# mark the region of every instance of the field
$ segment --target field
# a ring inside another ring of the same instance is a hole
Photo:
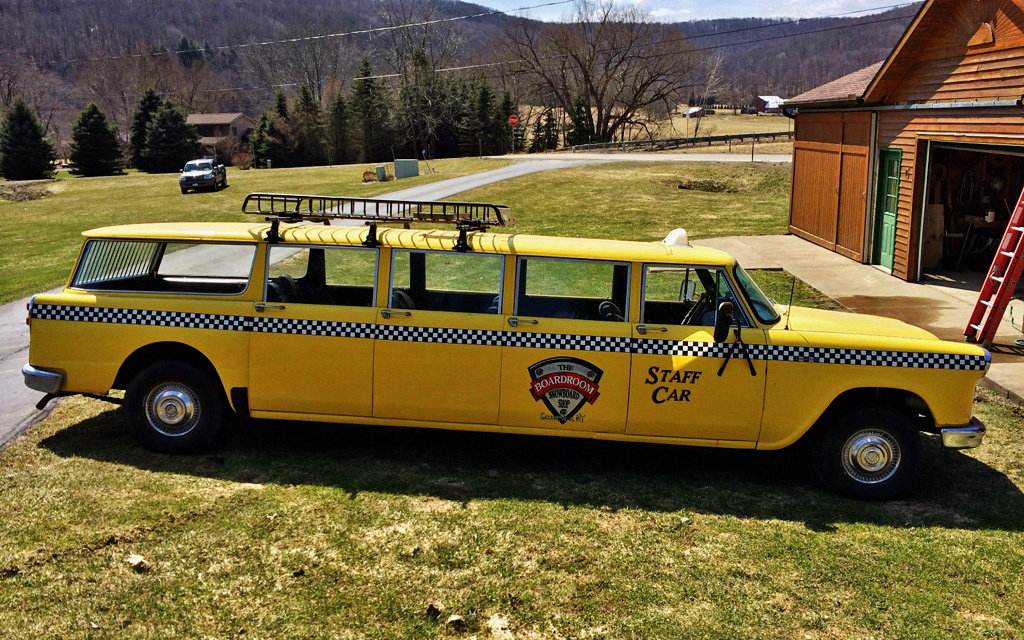
[[[221,191],[180,194],[176,174],[151,175],[133,172],[122,176],[99,178],[75,178],[66,176],[54,182],[32,185],[32,190],[45,189],[45,197],[24,201],[0,201],[0,271],[4,276],[0,283],[0,304],[61,285],[66,279],[81,246],[81,231],[108,225],[142,222],[232,220],[241,221],[248,217],[240,213],[243,196],[256,191],[369,197],[391,191],[504,166],[507,162],[498,160],[455,159],[430,162],[436,173],[426,175],[427,166],[420,162],[420,177],[381,183],[362,183],[362,173],[373,165],[352,165],[333,167],[239,171],[228,168],[228,188]]]
[[[423,430],[253,421],[234,425],[220,447],[207,455],[171,456],[148,453],[130,440],[120,411],[95,399],[64,400],[50,416],[0,454],[0,637],[191,638],[495,638],[499,639],[800,638],[1024,638],[1024,410],[981,391],[975,412],[991,428],[984,446],[964,453],[943,449],[934,436],[926,436],[923,480],[905,499],[884,504],[841,500],[818,485],[800,448],[779,452],[732,451]],[[611,164],[533,175],[458,196],[511,204],[523,232],[658,239],[671,227],[686,226],[694,236],[778,232],[785,227],[787,167]],[[76,211],[91,226],[110,222],[100,203],[138,200],[136,191],[108,186]],[[227,211],[236,210],[244,181],[232,174],[228,192],[165,200],[165,205],[194,201],[197,219],[222,215],[203,196],[224,197]],[[331,177],[296,174],[270,189],[352,191]],[[777,299],[788,299],[791,280],[783,273],[760,272],[755,277]],[[833,301],[801,284],[795,303],[835,308]],[[72,223],[53,220],[48,228],[73,236]],[[146,213],[153,220],[182,212],[178,206]],[[31,262],[40,246],[17,249]]]

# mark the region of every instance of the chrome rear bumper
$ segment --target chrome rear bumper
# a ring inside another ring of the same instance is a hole
[[[64,383],[64,374],[41,370],[26,364],[22,369],[25,385],[34,390],[49,394],[54,394],[59,393]]]
[[[986,429],[983,423],[976,418],[973,417],[968,425],[961,427],[956,427],[944,428],[940,430],[944,446],[949,448],[960,449],[972,448],[977,447],[982,444],[983,439]]]

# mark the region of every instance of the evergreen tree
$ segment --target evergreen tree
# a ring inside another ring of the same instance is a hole
[[[188,68],[197,62],[203,60],[206,51],[200,46],[198,42],[192,42],[189,38],[182,36],[177,43],[175,49],[175,53],[181,66]],[[209,50],[208,43],[205,50]]]
[[[354,141],[359,162],[375,162],[389,159],[393,136],[390,117],[391,109],[391,100],[386,87],[380,78],[372,78],[373,72],[368,56],[364,55],[356,78],[354,79],[349,104],[353,123]]]
[[[46,137],[44,128],[36,116],[20,97],[15,100],[7,114],[0,129],[0,174],[9,180],[43,179],[52,176],[55,156],[54,147]]]
[[[271,126],[271,115],[267,112],[263,112],[259,120],[250,137],[251,152],[253,156],[253,167],[260,168],[265,167],[271,152],[268,132]]]
[[[277,116],[287,121],[290,117],[288,108],[287,99],[283,92],[276,92],[275,103],[275,107]]]
[[[119,137],[115,128],[109,124],[105,115],[94,103],[90,103],[80,115],[73,128],[70,155],[72,173],[87,176],[102,176],[120,173],[123,167],[122,155]]]
[[[496,130],[495,147],[493,154],[504,154],[517,151],[522,142],[521,127],[510,127],[509,118],[517,112],[517,106],[511,94],[505,91],[501,101],[495,105],[495,115],[494,119]]]
[[[588,144],[595,141],[596,137],[593,119],[593,113],[589,103],[583,95],[579,95],[574,98],[569,115],[570,122],[569,129],[566,133],[566,145],[577,145]]]
[[[324,127],[319,103],[315,100],[308,86],[302,84],[295,109],[295,127],[297,136],[296,145],[296,164],[303,166],[312,166],[324,164],[326,156],[324,148]]]
[[[326,135],[326,141],[328,160],[331,164],[347,164],[349,160],[349,123],[348,108],[343,97],[340,93],[330,102],[327,112]]]
[[[147,130],[145,150],[143,156],[147,171],[156,173],[180,171],[186,162],[199,156],[201,152],[198,135],[194,127],[186,123],[185,115],[170,102],[165,102],[155,114]]]
[[[161,106],[161,99],[151,87],[143,95],[139,101],[133,116],[129,140],[129,159],[131,166],[146,171],[144,156],[146,145],[147,129],[152,120],[153,116]]]
[[[528,150],[529,153],[536,153],[544,151],[544,133],[542,123],[542,118],[540,116],[534,120],[531,136],[531,143]]]

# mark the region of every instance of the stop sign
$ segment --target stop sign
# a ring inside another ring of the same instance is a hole
[[[519,119],[517,115],[511,115],[508,120],[510,126],[514,127],[518,125],[519,123]]]

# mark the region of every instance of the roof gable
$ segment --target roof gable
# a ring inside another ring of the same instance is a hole
[[[863,94],[866,103],[907,103],[933,101],[985,100],[1018,96],[1024,91],[1024,70],[1017,69],[1024,64],[1024,0],[927,0]]]

